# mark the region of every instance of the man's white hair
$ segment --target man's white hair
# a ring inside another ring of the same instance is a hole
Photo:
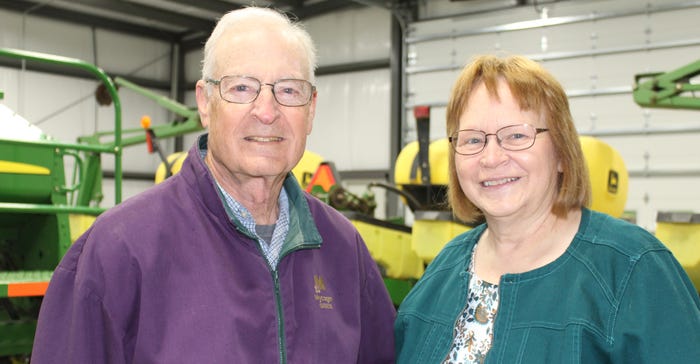
[[[253,7],[246,7],[246,8],[234,10],[224,15],[218,22],[207,41],[204,48],[204,55],[202,63],[202,79],[213,78],[217,66],[216,62],[215,51],[220,39],[228,30],[240,27],[240,32],[245,32],[252,22],[256,26],[277,29],[291,40],[297,42],[305,53],[307,58],[309,81],[314,83],[315,79],[315,71],[317,63],[316,49],[310,35],[306,30],[301,23],[292,20],[285,14],[271,8]]]

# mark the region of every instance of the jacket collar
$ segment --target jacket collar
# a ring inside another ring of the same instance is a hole
[[[280,259],[288,252],[303,248],[321,247],[322,239],[309,206],[308,198],[312,198],[302,190],[293,174],[289,172],[285,179],[283,186],[287,194],[289,205],[289,231],[280,255]],[[200,136],[188,153],[188,157],[182,168],[189,170],[185,177],[189,183],[198,189],[203,202],[210,211],[220,217],[229,220],[229,216],[225,208],[225,204],[218,192],[215,181],[204,161],[203,156],[207,151],[208,133]],[[235,224],[241,223],[234,219]]]

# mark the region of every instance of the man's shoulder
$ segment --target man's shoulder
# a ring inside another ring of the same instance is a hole
[[[172,179],[157,185],[153,186],[133,196],[127,198],[120,203],[110,208],[98,217],[98,221],[104,222],[112,220],[116,220],[121,221],[125,220],[134,221],[142,221],[145,216],[153,215],[159,211],[162,213],[168,204],[174,202],[172,190]]]

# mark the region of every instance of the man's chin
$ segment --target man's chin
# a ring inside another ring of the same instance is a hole
[[[261,159],[255,159],[249,167],[250,174],[254,176],[265,177],[274,177],[282,175],[286,175],[291,169],[280,163],[279,160]]]

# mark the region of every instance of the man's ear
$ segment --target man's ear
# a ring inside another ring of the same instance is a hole
[[[205,128],[209,127],[210,119],[210,96],[208,92],[206,83],[202,80],[198,80],[196,84],[196,100],[200,118],[201,125]]]
[[[314,91],[309,109],[307,124],[307,135],[310,135],[311,132],[313,127],[313,122],[315,117],[315,113],[317,100],[317,91]]]

